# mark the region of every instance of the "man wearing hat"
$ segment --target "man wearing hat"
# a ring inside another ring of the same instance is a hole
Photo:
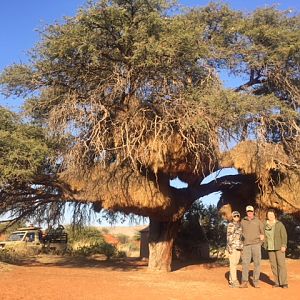
[[[250,205],[246,207],[246,212],[247,216],[243,218],[241,222],[243,238],[243,242],[242,265],[242,282],[240,286],[242,288],[247,288],[248,286],[249,266],[251,262],[251,259],[253,259],[254,266],[253,275],[253,284],[255,288],[259,288],[260,265],[261,259],[261,246],[264,239],[264,229],[263,224],[254,214],[254,207]]]

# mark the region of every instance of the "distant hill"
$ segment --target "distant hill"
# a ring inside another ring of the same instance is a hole
[[[122,234],[126,235],[130,237],[133,237],[136,233],[137,232],[147,227],[149,225],[139,225],[137,226],[97,226],[97,230],[98,229],[102,231],[103,229],[108,231],[109,234],[115,235]]]

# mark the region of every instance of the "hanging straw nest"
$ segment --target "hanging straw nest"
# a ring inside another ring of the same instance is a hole
[[[170,215],[178,210],[178,204],[169,185],[169,180],[178,177],[189,184],[195,184],[216,169],[218,156],[216,141],[210,120],[204,116],[203,110],[193,103],[187,103],[179,100],[171,103],[166,101],[160,105],[155,106],[141,104],[137,101],[131,101],[126,110],[114,112],[114,118],[107,116],[102,120],[95,123],[86,134],[79,137],[65,159],[66,163],[64,172],[60,176],[61,180],[69,185],[75,199],[93,202],[100,202],[104,208],[116,211],[131,212],[141,215],[146,215],[165,212]]]
[[[128,167],[118,168],[111,166],[107,170],[103,170],[101,166],[97,166],[84,173],[78,170],[73,172],[65,172],[60,174],[60,180],[68,185],[64,194],[65,200],[77,201],[81,202],[85,201],[93,203],[102,208],[114,211],[121,211],[127,213],[133,213],[144,216],[150,216],[168,220],[173,219],[174,221],[181,217],[185,211],[185,206],[188,202],[178,198],[174,194],[174,190],[169,187],[169,181],[168,177],[159,178],[152,174],[142,174]]]
[[[260,190],[256,198],[256,202],[262,207],[274,207],[286,212],[294,213],[300,210],[300,201],[299,197],[300,191],[300,175],[298,161],[299,163],[299,151],[297,147],[293,147],[296,150],[287,154],[286,148],[279,144],[263,143],[256,143],[252,141],[244,141],[223,156],[222,163],[222,167],[234,167],[244,174],[252,174],[256,176],[257,184]],[[290,147],[297,145],[295,141]]]

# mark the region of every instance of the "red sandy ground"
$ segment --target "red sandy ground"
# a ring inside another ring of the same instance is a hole
[[[71,258],[44,256],[32,262],[27,262],[20,266],[14,266],[0,263],[0,300],[28,299],[32,300],[41,299],[61,300],[66,299],[74,300],[111,299],[126,300],[141,299],[145,300],[150,299],[195,299],[202,300],[223,299],[259,300],[263,299],[282,300],[293,300],[300,299],[300,260],[287,260],[288,267],[289,289],[272,288],[271,271],[267,260],[262,260],[261,279],[261,289],[256,289],[251,286],[246,289],[235,289],[229,288],[227,283],[228,267],[212,263],[199,263],[185,266],[175,265],[172,273],[154,273],[147,270],[146,263],[135,259],[128,259],[124,261],[117,261],[109,262],[93,260],[82,260]]]

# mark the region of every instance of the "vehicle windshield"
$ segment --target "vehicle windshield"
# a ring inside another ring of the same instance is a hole
[[[21,241],[23,238],[25,234],[25,232],[14,232],[9,236],[8,240],[11,241]]]

